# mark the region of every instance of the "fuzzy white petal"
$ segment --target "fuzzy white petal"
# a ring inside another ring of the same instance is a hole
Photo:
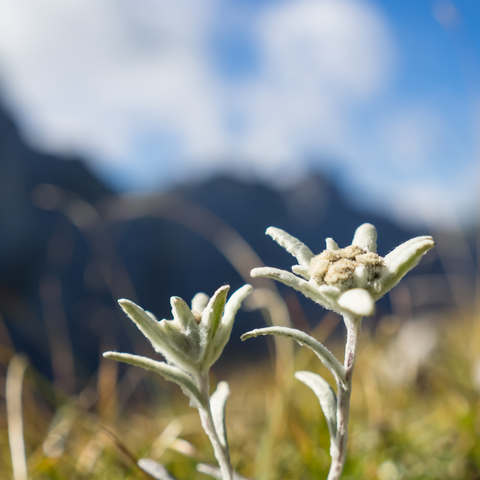
[[[251,271],[251,275],[253,278],[258,277],[264,277],[273,279],[281,282],[288,286],[289,286],[302,293],[308,298],[328,309],[335,309],[331,302],[319,292],[318,287],[297,276],[290,272],[279,269],[268,267],[259,267],[261,268],[256,268]]]
[[[364,289],[360,288],[356,288],[347,291],[340,296],[337,302],[340,307],[360,316],[372,316],[375,311],[375,306],[374,301],[370,293]]]
[[[357,287],[361,288],[365,288],[365,287],[367,283],[367,274],[365,266],[362,263],[355,268],[354,275],[355,283]]]
[[[337,243],[331,238],[326,238],[326,249],[336,251],[334,250],[339,250],[339,247]]]
[[[304,265],[294,265],[293,267],[292,265],[292,270],[296,275],[300,275],[301,276],[307,280],[310,280],[311,277],[309,271],[309,267]]]
[[[377,289],[379,293],[374,296],[378,299],[392,288],[413,268],[417,265],[425,253],[427,253],[435,244],[432,237],[428,236],[423,236],[414,238],[400,245],[387,255],[384,260],[387,268],[377,281],[378,285]]]
[[[341,294],[341,290],[337,287],[328,285],[322,285],[318,287],[319,292],[326,297],[331,300],[337,301],[336,300],[339,296]]]
[[[377,242],[376,244],[377,236],[377,231],[374,225],[366,223],[356,229],[352,243],[352,245],[358,246],[365,250],[367,248],[370,252],[377,253]]]
[[[193,298],[191,302],[191,310],[197,312],[201,314],[207,305],[209,301],[209,299],[208,295],[202,292],[198,292]]]
[[[302,242],[296,238],[281,229],[274,227],[270,227],[266,230],[266,234],[270,236],[278,243],[297,259],[300,265],[308,266],[311,260],[314,256],[313,252]]]

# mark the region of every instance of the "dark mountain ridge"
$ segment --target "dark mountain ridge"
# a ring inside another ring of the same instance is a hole
[[[161,318],[171,318],[169,297],[176,294],[188,301],[198,290],[211,294],[222,284],[229,283],[234,290],[244,283],[239,273],[208,238],[208,224],[217,218],[240,234],[266,265],[289,269],[295,261],[263,232],[270,225],[282,228],[301,239],[315,252],[323,251],[325,237],[332,237],[342,246],[350,243],[356,227],[366,221],[375,224],[379,232],[379,254],[385,254],[400,243],[422,232],[408,231],[381,217],[357,210],[347,203],[334,185],[318,174],[313,174],[294,187],[280,191],[262,184],[221,177],[177,187],[167,194],[154,195],[144,200],[145,207],[132,216],[112,215],[114,209],[128,204],[128,197],[120,197],[94,175],[81,160],[66,160],[36,152],[23,142],[14,124],[5,112],[0,112],[0,312],[16,350],[25,351],[40,370],[50,373],[51,363],[58,371],[59,345],[70,347],[77,376],[86,379],[96,367],[102,349],[115,348],[126,351],[149,351],[134,326],[130,325],[116,305],[116,298],[131,298]],[[242,355],[238,335],[263,323],[258,312],[240,314],[232,336],[231,356]],[[310,302],[298,297],[301,312],[311,327],[326,313]],[[431,261],[417,269],[416,274],[441,271],[438,263]],[[388,312],[389,304],[385,301],[379,305],[379,315]],[[266,346],[260,341],[250,343],[249,348],[260,350]],[[286,289],[279,285],[279,290],[287,296]]]

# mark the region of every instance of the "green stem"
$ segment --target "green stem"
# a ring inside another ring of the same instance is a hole
[[[208,374],[198,377],[198,384],[204,400],[203,404],[207,407],[200,406],[198,409],[202,427],[209,438],[211,443],[222,474],[223,480],[233,480],[233,468],[230,461],[228,446],[222,444],[215,428],[209,400],[209,379]]]
[[[344,320],[347,330],[347,336],[344,365],[345,371],[345,384],[338,383],[337,396],[337,429],[335,437],[331,441],[331,451],[332,462],[327,480],[336,480],[340,479],[346,460],[348,433],[348,425],[350,409],[352,378],[356,355],[356,351],[358,343],[362,317],[358,316],[344,316]]]

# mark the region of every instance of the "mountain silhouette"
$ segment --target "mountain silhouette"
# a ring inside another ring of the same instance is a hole
[[[28,354],[37,369],[61,379],[74,371],[79,384],[65,383],[65,390],[70,393],[86,382],[97,366],[101,351],[112,348],[153,354],[149,346],[116,305],[117,298],[128,297],[162,318],[171,318],[169,296],[178,295],[188,302],[199,290],[211,295],[217,288],[228,283],[236,290],[248,280],[242,277],[242,258],[235,269],[230,258],[234,235],[240,236],[266,265],[289,269],[295,260],[263,232],[272,225],[283,229],[302,240],[316,253],[324,249],[325,237],[333,237],[340,246],[349,245],[357,225],[367,222],[375,224],[379,232],[379,254],[385,254],[400,243],[422,232],[409,231],[382,217],[353,207],[330,181],[318,173],[313,173],[293,187],[281,190],[258,182],[248,182],[223,176],[196,183],[188,183],[148,197],[122,196],[96,177],[81,159],[64,159],[35,151],[23,141],[16,126],[6,111],[0,111],[0,312],[10,339],[4,339],[5,346]],[[237,338],[247,330],[264,324],[261,315],[256,311],[239,314],[226,355],[232,362],[247,355],[261,355],[266,349],[264,339],[242,345]],[[313,328],[326,312],[282,285],[276,285],[286,300],[295,324],[300,327]],[[437,262],[429,262],[415,270],[417,274],[440,270]],[[389,311],[388,300],[379,304],[378,316]]]

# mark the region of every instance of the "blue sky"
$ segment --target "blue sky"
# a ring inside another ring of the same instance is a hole
[[[36,147],[53,153],[82,155],[110,183],[123,191],[161,189],[175,183],[225,172],[287,186],[313,169],[333,175],[345,193],[354,201],[408,223],[438,225],[472,222],[477,212],[480,145],[480,3],[472,0],[202,0],[69,0],[0,0],[0,82],[3,101],[11,108],[27,139]]]

